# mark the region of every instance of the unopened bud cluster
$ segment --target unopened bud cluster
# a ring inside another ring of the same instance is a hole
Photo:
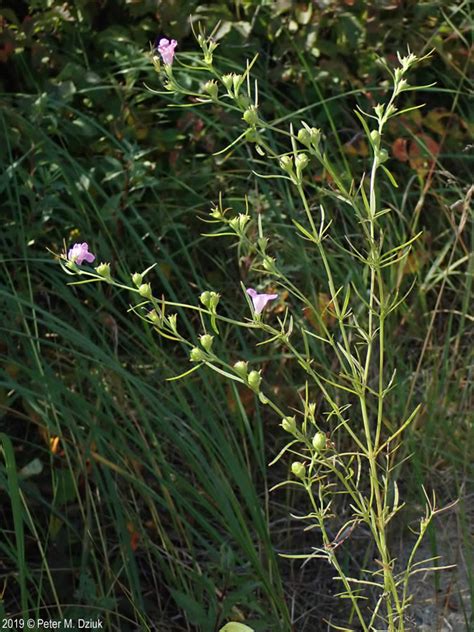
[[[240,214],[230,220],[229,219],[229,224],[232,229],[239,235],[243,235],[247,224],[250,219],[249,215],[244,214]]]
[[[209,66],[212,66],[213,60],[213,53],[218,45],[212,38],[207,39],[200,33],[197,38],[199,44],[203,52],[204,56],[204,63]]]
[[[305,145],[312,153],[319,154],[319,147],[321,139],[321,130],[317,128],[313,127],[308,127],[305,123],[305,127],[301,128],[298,133],[297,137],[301,144]]]
[[[287,173],[294,184],[301,185],[302,181],[302,173],[309,163],[309,158],[303,151],[295,154],[294,158],[289,155],[283,155],[279,162],[281,169]]]
[[[239,93],[240,88],[244,80],[243,75],[234,73],[230,73],[222,76],[222,82],[227,90],[229,95],[233,98],[237,98]]]

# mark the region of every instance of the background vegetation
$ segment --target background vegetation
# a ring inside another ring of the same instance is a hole
[[[289,514],[298,512],[298,497],[267,490],[285,471],[266,467],[283,441],[277,419],[262,415],[252,395],[224,386],[218,377],[201,372],[187,381],[164,382],[189,366],[185,354],[151,332],[127,312],[131,298],[105,286],[70,287],[47,248],[59,253],[65,243],[87,240],[101,261],[110,261],[117,274],[131,274],[158,262],[151,280],[171,300],[195,303],[202,289],[218,290],[229,301],[240,295],[239,281],[258,283],[249,273],[248,254],[201,235],[208,229],[201,221],[222,190],[226,204],[239,211],[248,192],[253,212],[263,214],[269,231],[277,236],[273,248],[293,277],[310,289],[326,320],[327,294],[318,280],[320,263],[294,238],[289,219],[301,213],[285,186],[248,176],[249,167],[265,172],[259,156],[237,148],[229,155],[214,155],[236,136],[242,123],[217,110],[184,108],[144,87],[160,88],[148,52],[158,34],[177,38],[180,53],[196,49],[189,18],[209,32],[216,26],[220,68],[238,71],[256,53],[261,106],[268,121],[306,121],[322,129],[346,178],[363,172],[368,151],[352,108],[374,105],[383,93],[384,70],[375,61],[380,53],[390,62],[408,46],[419,56],[434,48],[430,61],[417,68],[413,83],[437,85],[410,95],[408,105],[426,103],[423,109],[399,118],[388,139],[398,190],[382,192],[393,212],[387,240],[423,232],[408,259],[402,278],[392,280],[402,289],[414,284],[401,319],[391,321],[388,364],[397,370],[398,388],[388,428],[419,400],[424,404],[406,446],[398,483],[408,505],[393,535],[402,544],[410,539],[410,521],[420,512],[421,484],[436,489],[440,504],[460,498],[459,504],[431,532],[428,556],[442,554],[444,562],[459,564],[445,579],[431,578],[434,596],[433,627],[455,613],[465,630],[472,629],[471,602],[474,591],[473,521],[472,314],[473,232],[469,204],[472,193],[472,119],[469,114],[472,7],[466,2],[258,1],[62,0],[5,1],[0,9],[0,119],[1,313],[0,372],[1,460],[0,618],[26,612],[35,617],[103,617],[109,630],[217,630],[228,618],[245,620],[257,630],[313,630],[346,620],[336,605],[331,570],[315,562],[304,567],[278,557],[280,552],[308,550],[315,542]],[[326,173],[316,173],[312,182],[315,206],[323,199],[333,215],[339,243],[357,238],[357,223],[331,196],[331,182]],[[273,383],[291,383],[279,395],[290,406],[296,406],[300,381],[276,350],[269,350],[267,360]],[[233,360],[255,356],[254,339],[236,339],[224,330],[219,353]],[[355,533],[340,549],[346,567],[364,563],[364,535]],[[344,280],[351,276],[343,250],[333,248]],[[191,332],[195,326],[183,312],[180,325]],[[414,630],[422,623],[413,612]]]

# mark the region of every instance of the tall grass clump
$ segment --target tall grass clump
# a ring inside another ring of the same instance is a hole
[[[306,283],[293,279],[279,253],[280,234],[270,233],[263,214],[253,211],[249,196],[237,201],[240,213],[226,207],[225,195],[216,191],[216,202],[207,218],[210,238],[230,237],[236,240],[238,255],[247,257],[258,290],[243,284],[240,293],[230,298],[202,285],[198,301],[185,302],[156,295],[147,277],[151,268],[127,278],[115,275],[108,263],[97,260],[93,271],[83,265],[88,255],[87,243],[78,244],[58,257],[66,273],[83,277],[72,285],[99,282],[131,292],[135,299],[129,310],[188,357],[192,366],[169,380],[178,381],[206,368],[238,386],[246,386],[278,419],[289,441],[270,463],[287,460],[290,474],[272,488],[290,487],[305,495],[308,509],[297,517],[315,538],[310,552],[285,555],[306,562],[323,559],[334,571],[340,586],[339,597],[348,607],[339,629],[405,631],[411,602],[410,580],[417,572],[442,569],[430,560],[418,560],[419,546],[439,509],[434,492],[423,491],[426,509],[417,522],[416,535],[406,559],[397,559],[390,545],[390,526],[404,506],[396,479],[408,427],[418,418],[420,403],[401,418],[391,419],[392,401],[398,397],[396,369],[388,372],[386,364],[390,332],[412,287],[402,287],[399,280],[418,232],[400,240],[391,206],[385,203],[382,191],[399,186],[389,168],[389,154],[384,144],[385,129],[392,120],[421,106],[403,105],[403,94],[426,87],[409,85],[409,69],[427,59],[408,52],[394,69],[380,60],[392,83],[384,100],[368,111],[359,108],[356,113],[371,152],[369,168],[357,178],[332,158],[324,131],[304,122],[286,127],[265,119],[265,103],[259,99],[258,81],[252,79],[253,58],[242,73],[222,73],[215,64],[216,42],[201,35],[197,36],[203,55],[185,54],[179,65],[174,62],[176,42],[162,39],[152,60],[167,93],[177,100],[188,99],[188,106],[220,108],[243,121],[241,129],[220,154],[227,154],[243,143],[262,166],[261,177],[271,182],[283,181],[291,192],[292,223],[283,230],[292,229],[300,241],[301,256],[315,258],[327,299],[323,310],[311,291],[311,269]],[[277,356],[294,365],[292,381],[286,390],[262,372],[262,362]],[[338,554],[343,543],[350,547],[355,533],[362,533],[367,550],[358,570],[347,565]],[[243,350],[234,362],[225,357],[225,341],[238,329],[266,355]],[[333,210],[340,207],[354,229],[342,237],[333,231]],[[312,183],[316,173],[322,173],[331,185],[316,193]],[[273,318],[267,317],[266,304],[279,300],[279,309]],[[297,381],[295,403],[284,397]],[[191,314],[193,328],[182,322],[183,314]],[[229,624],[222,629],[250,629],[241,624]],[[247,307],[249,317],[238,317],[242,305]],[[264,291],[271,283],[272,293]]]
[[[214,629],[245,606],[245,616],[262,628],[287,624],[289,617],[275,554],[271,545],[262,490],[266,490],[265,449],[259,430],[249,424],[238,397],[210,374],[209,380],[162,386],[165,376],[181,371],[181,359],[170,352],[169,343],[127,316],[128,301],[115,290],[89,286],[89,303],[84,305],[84,291],[72,295],[44,247],[76,236],[97,233],[100,252],[124,275],[140,265],[152,265],[159,251],[162,264],[154,274],[169,296],[183,300],[183,288],[203,285],[203,263],[182,247],[188,229],[178,202],[194,209],[208,198],[208,168],[190,169],[179,179],[160,165],[167,162],[169,144],[184,133],[154,134],[147,148],[135,119],[139,109],[165,119],[167,111],[160,103],[151,109],[135,82],[153,78],[153,71],[142,51],[146,43],[111,32],[89,32],[86,21],[66,24],[71,30],[62,39],[63,47],[79,35],[84,38],[83,65],[70,65],[60,78],[35,74],[35,89],[29,94],[26,80],[15,93],[1,93],[1,214],[5,220],[0,267],[0,431],[0,493],[1,515],[0,561],[4,574],[0,599],[0,614],[13,618],[101,617],[107,630],[167,630]],[[124,256],[123,242],[133,249],[135,260]],[[17,65],[27,65],[27,55],[18,53]],[[183,314],[182,322],[191,332],[194,324]]]

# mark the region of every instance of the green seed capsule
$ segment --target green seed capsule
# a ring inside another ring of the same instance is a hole
[[[237,361],[233,366],[233,367],[235,371],[242,379],[246,379],[248,374],[248,363],[244,361]]]
[[[281,168],[286,171],[291,171],[293,167],[293,161],[290,155],[285,155],[280,158],[280,159],[279,163]]]
[[[205,307],[209,308],[210,304],[211,297],[211,293],[209,291],[205,291],[201,293],[200,297],[200,301]]]
[[[249,126],[254,127],[258,124],[258,115],[255,107],[252,106],[246,110],[243,115],[243,119]]]
[[[209,305],[209,306],[211,310],[215,310],[218,304],[220,299],[220,295],[218,293],[214,292],[210,292]]]
[[[138,292],[142,297],[147,298],[152,298],[152,293],[151,286],[148,282],[148,284],[141,284],[138,289]]]
[[[312,127],[310,131],[311,141],[311,143],[314,149],[318,149],[319,144],[321,139],[321,130],[318,128]]]
[[[262,379],[260,372],[261,371],[259,371],[254,370],[249,373],[248,378],[248,383],[250,387],[254,391],[258,392]]]
[[[294,434],[296,430],[296,419],[293,415],[292,417],[285,417],[282,421],[281,425],[283,429],[287,432],[291,434]]]
[[[326,435],[322,432],[318,432],[314,435],[312,443],[313,447],[317,454],[318,453],[319,453],[326,448]]]
[[[101,263],[100,265],[95,268],[96,272],[101,276],[105,278],[110,278],[110,264],[108,263]]]
[[[309,161],[308,157],[305,153],[301,153],[296,155],[295,163],[297,170],[302,170],[307,166]]]
[[[212,347],[214,338],[213,336],[208,334],[205,334],[200,337],[200,342],[202,346],[206,351],[210,352],[210,351]]]
[[[222,82],[224,85],[226,89],[230,91],[233,85],[233,75],[231,74],[227,74],[222,76]]]
[[[197,347],[195,347],[191,350],[190,355],[190,361],[193,362],[200,362],[204,360],[205,356],[202,350]]]
[[[203,91],[208,94],[212,98],[210,99],[216,100],[218,96],[218,86],[216,82],[217,81],[210,80],[209,81],[205,83],[203,87]]]
[[[309,146],[311,142],[311,135],[306,128],[301,128],[299,131],[297,136],[299,141],[303,144],[307,146]]]
[[[132,281],[136,287],[140,287],[142,284],[142,282],[143,278],[141,274],[136,272],[132,276]]]
[[[303,479],[305,475],[306,471],[306,468],[304,464],[300,462],[293,462],[291,466],[291,470],[294,476],[298,478]]]

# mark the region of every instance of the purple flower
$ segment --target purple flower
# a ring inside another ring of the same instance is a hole
[[[173,63],[174,56],[175,54],[174,50],[177,45],[177,41],[173,39],[169,40],[165,38],[161,38],[158,43],[157,49],[161,56],[164,64],[169,65]]]
[[[265,293],[261,294],[257,293],[254,289],[248,287],[247,294],[251,297],[253,304],[255,314],[260,314],[263,310],[269,301],[274,300],[278,298],[278,294],[267,294]]]
[[[92,263],[95,259],[95,255],[89,251],[89,245],[85,242],[83,243],[75,243],[68,253],[68,260],[81,266],[84,260],[89,263]]]

